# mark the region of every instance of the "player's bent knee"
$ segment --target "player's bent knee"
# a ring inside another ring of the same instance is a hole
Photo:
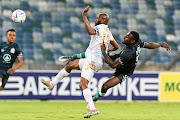
[[[81,90],[84,90],[85,88],[85,86],[81,83],[80,82],[79,86]]]
[[[83,90],[89,87],[85,84],[83,84],[80,82],[79,86],[81,90]]]
[[[80,82],[79,87],[82,91],[82,84]]]

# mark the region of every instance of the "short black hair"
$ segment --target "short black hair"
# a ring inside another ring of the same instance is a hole
[[[134,31],[129,32],[132,34],[136,43],[139,41],[139,36],[138,32]]]
[[[10,30],[7,30],[6,34],[10,31],[12,31],[17,32],[13,29],[8,29]]]

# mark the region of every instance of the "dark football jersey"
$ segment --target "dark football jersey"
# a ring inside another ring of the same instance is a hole
[[[121,67],[117,68],[116,67],[116,72],[120,73],[121,74],[132,75],[136,66],[137,61],[138,63],[138,59],[140,52],[141,48],[144,47],[145,43],[140,40],[139,39],[139,43],[138,41],[133,47],[126,47],[128,46],[124,47],[124,48],[117,56],[116,54],[116,59],[117,57],[119,62],[121,65]]]
[[[12,66],[17,57],[23,57],[22,55],[22,51],[20,47],[15,43],[12,45],[11,46],[9,45],[5,42],[4,42],[0,44],[0,69],[3,70],[9,70],[7,69],[12,68]]]

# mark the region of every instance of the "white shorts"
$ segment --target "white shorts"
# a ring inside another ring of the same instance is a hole
[[[79,62],[79,68],[83,71],[81,73],[81,77],[84,77],[85,78],[89,81],[93,78],[94,74],[95,73],[99,71],[102,67],[102,64],[99,64],[89,60],[85,58],[86,59],[80,59]]]

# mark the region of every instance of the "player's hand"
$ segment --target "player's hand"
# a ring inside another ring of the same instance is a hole
[[[87,6],[82,13],[82,16],[85,17],[86,16],[88,11],[89,11],[89,6]]]
[[[101,52],[106,51],[106,47],[104,43],[104,40],[101,46],[101,51],[103,51]]]
[[[13,74],[15,70],[12,68],[11,68],[6,72],[9,74]]]
[[[168,44],[164,42],[163,43],[162,47],[166,48],[168,52],[170,50],[171,50]]]

